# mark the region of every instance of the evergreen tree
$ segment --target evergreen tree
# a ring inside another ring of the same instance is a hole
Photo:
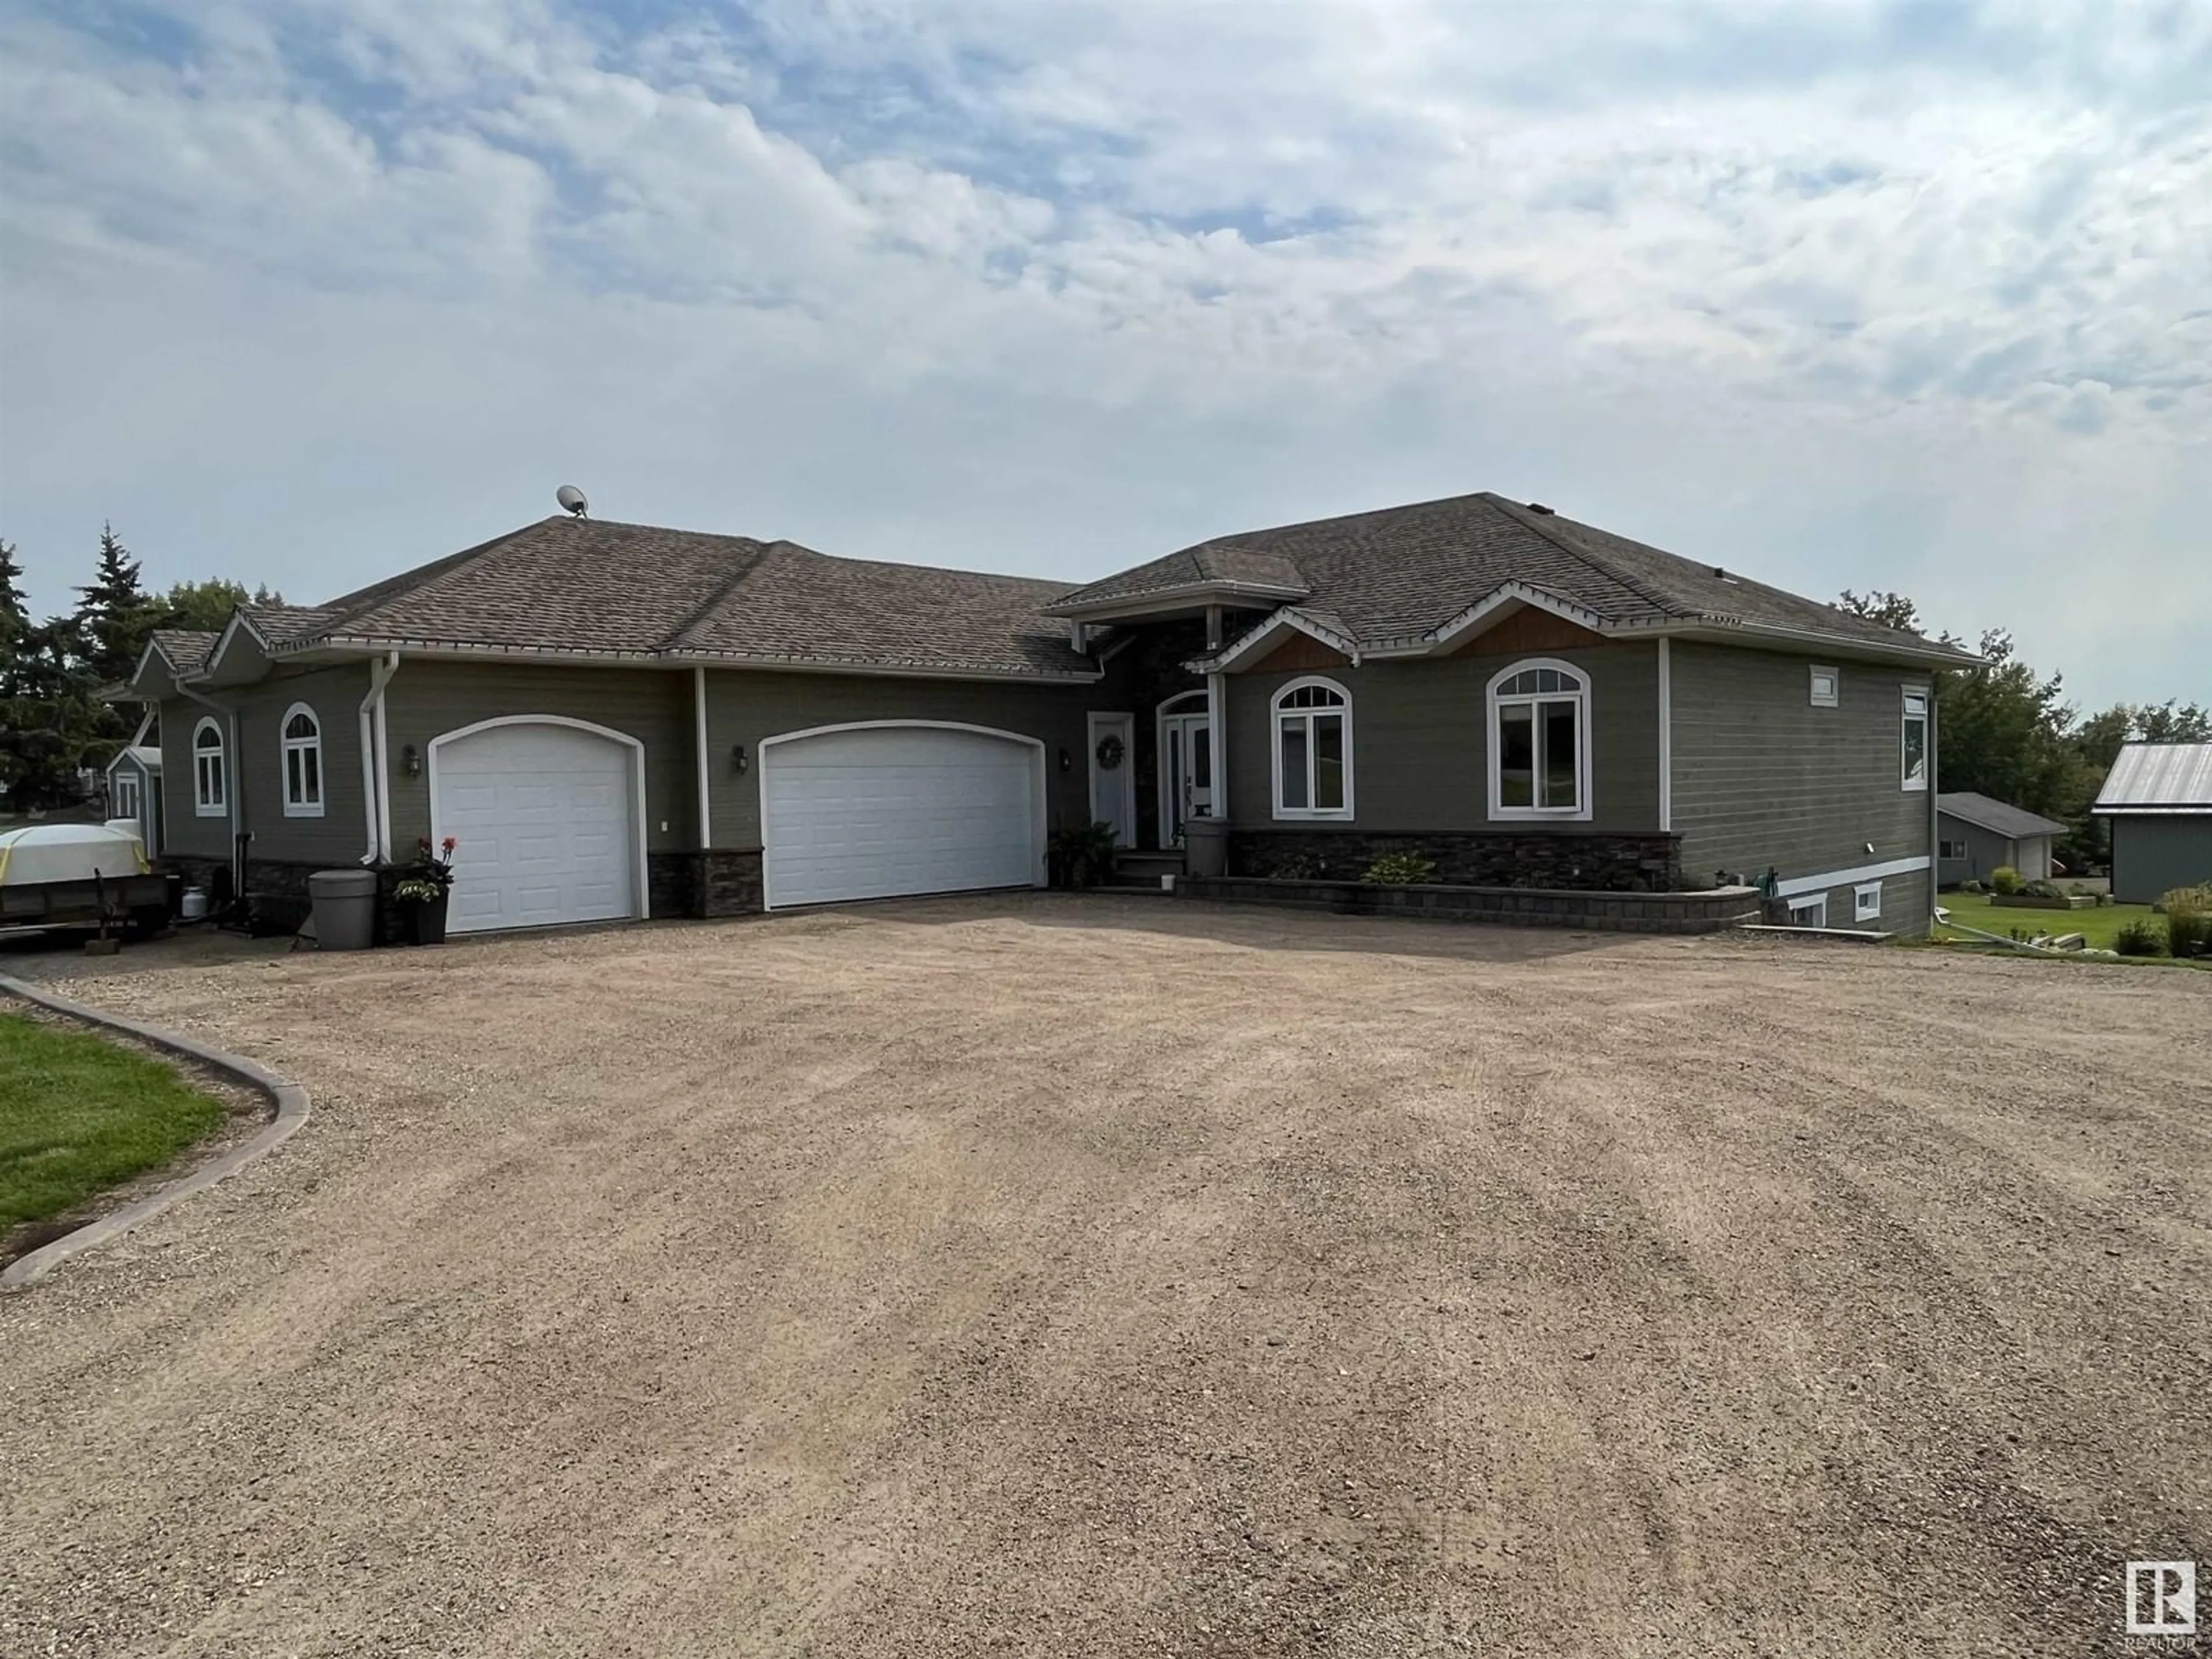
[[[159,623],[162,608],[143,587],[140,562],[131,555],[108,524],[103,524],[98,563],[93,581],[76,589],[81,599],[75,617],[82,659],[101,685],[127,680],[135,671],[152,629]]]
[[[26,595],[21,585],[22,572],[14,545],[0,538],[0,682],[9,671],[12,656],[31,626]]]

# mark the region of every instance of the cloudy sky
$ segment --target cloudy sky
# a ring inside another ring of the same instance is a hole
[[[2002,624],[2087,703],[2212,692],[2212,8],[2189,3],[1528,0],[9,0],[0,30],[0,532],[21,545],[40,604],[61,606],[109,517],[159,581],[220,573],[313,600],[541,516],[561,481],[583,484],[602,516],[799,539],[826,551],[1083,579],[1219,532],[1489,487],[1810,592],[1897,587],[1962,635]]]

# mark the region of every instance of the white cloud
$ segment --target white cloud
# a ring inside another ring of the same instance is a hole
[[[1492,9],[1289,0],[1268,6],[794,0],[617,36],[604,15],[538,0],[179,0],[162,41],[94,36],[69,10],[3,23],[4,521],[54,605],[102,515],[113,515],[166,578],[222,567],[313,596],[533,515],[562,476],[627,515],[788,535],[837,550],[1086,575],[1221,529],[1494,485],[1802,587],[1905,586],[1962,632],[2000,622],[2094,696],[2212,695],[2185,617],[2212,609],[2212,577],[2191,540],[2212,505],[2203,437],[2212,413],[2212,117],[2178,90],[2212,57],[2212,30],[2190,13],[2125,19],[2065,3],[1955,14],[1846,4]]]

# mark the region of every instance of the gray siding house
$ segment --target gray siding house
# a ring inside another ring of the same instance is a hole
[[[2172,889],[2212,882],[2212,744],[2135,744],[2123,746],[2092,810],[2111,824],[2112,895],[2123,902],[2152,902]]]
[[[1947,792],[1938,794],[1938,886],[1953,887],[1968,879],[1986,880],[1996,868],[2010,867],[2029,880],[2047,879],[2053,871],[2052,849],[2056,837],[2068,834],[2068,825],[1974,792]]]
[[[160,849],[197,877],[298,908],[314,868],[404,864],[422,838],[458,840],[452,927],[459,932],[664,915],[724,915],[876,896],[1042,884],[1050,830],[1103,820],[1123,846],[1174,856],[1192,819],[1226,819],[1233,869],[1354,874],[1380,851],[1419,849],[1450,882],[1670,891],[1767,875],[1797,921],[1912,933],[1928,925],[1935,852],[1933,672],[1973,660],[1954,648],[1489,494],[1218,538],[1083,586],[832,557],[798,545],[561,516],[313,607],[244,607],[219,635],[163,633],[149,647],[131,692],[158,712]]]

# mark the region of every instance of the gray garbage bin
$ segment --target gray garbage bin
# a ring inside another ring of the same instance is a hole
[[[1218,878],[1225,876],[1230,826],[1226,819],[1194,817],[1184,821],[1186,873],[1194,878]]]
[[[309,876],[309,885],[318,950],[346,951],[370,949],[374,941],[378,876],[373,870],[341,870],[315,872]]]

